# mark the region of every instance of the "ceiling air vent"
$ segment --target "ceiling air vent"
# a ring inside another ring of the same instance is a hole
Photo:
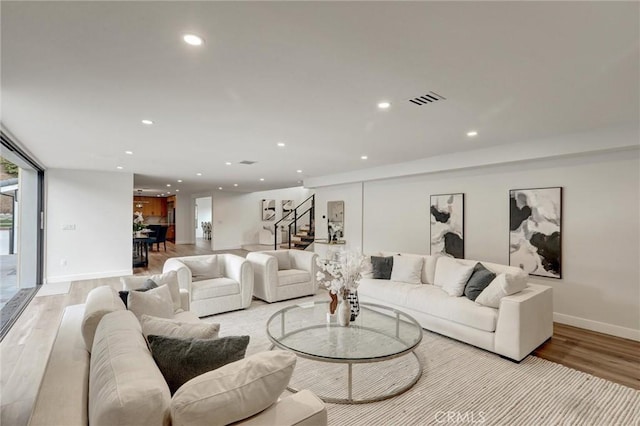
[[[427,94],[411,99],[408,101],[416,105],[420,106],[424,105],[443,100],[447,99],[434,92],[430,91]]]
[[[256,163],[256,161],[244,160],[242,161],[240,161],[239,164],[248,165],[252,165]]]

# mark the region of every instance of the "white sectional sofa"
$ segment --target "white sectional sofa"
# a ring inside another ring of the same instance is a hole
[[[420,283],[411,283],[367,277],[362,279],[358,288],[358,293],[361,301],[383,304],[400,310],[414,317],[424,328],[498,354],[515,361],[519,361],[552,336],[553,327],[552,288],[546,286],[527,283],[523,285],[524,289],[500,299],[498,308],[483,306],[463,296],[459,297],[450,296],[440,286],[434,285],[437,268],[451,262],[451,258],[438,258],[434,256],[390,253],[383,253],[382,256],[419,256],[423,258],[422,270],[417,279]],[[479,262],[495,274],[520,275],[524,273],[518,268],[487,262]],[[479,261],[454,259],[464,265],[475,265]]]
[[[198,376],[185,384],[196,381],[187,394],[180,389],[172,397],[168,387],[149,350],[139,322],[131,311],[127,311],[115,290],[107,286],[94,289],[89,294],[86,304],[73,305],[65,308],[28,425],[35,426],[101,426],[134,425],[138,426],[195,425],[209,425],[231,423],[242,425],[327,425],[327,415],[324,403],[310,391],[305,390],[274,402],[280,392],[274,393],[272,389],[273,379],[290,373],[283,368],[274,368],[283,358],[296,356],[285,352],[262,352]],[[195,314],[178,308],[173,319],[201,323]],[[221,399],[221,388],[232,391]],[[245,397],[247,388],[251,388],[253,398]],[[272,381],[265,384],[256,375]],[[244,409],[252,413],[246,417],[242,415]],[[210,393],[199,393],[204,388]]]

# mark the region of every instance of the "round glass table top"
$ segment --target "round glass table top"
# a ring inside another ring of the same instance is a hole
[[[380,361],[402,355],[413,350],[422,340],[422,329],[415,319],[400,311],[381,305],[364,303],[360,303],[360,312],[356,319],[347,326],[340,326],[334,318],[328,321],[329,301],[305,303],[289,306],[274,313],[267,322],[267,335],[274,345],[282,349],[286,349],[308,358],[338,362],[365,362]]]

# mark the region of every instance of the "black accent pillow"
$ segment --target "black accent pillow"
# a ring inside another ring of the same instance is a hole
[[[465,287],[464,292],[465,296],[470,300],[475,301],[482,291],[496,278],[496,274],[485,268],[479,261],[475,266],[473,271]]]
[[[214,339],[179,338],[155,335],[148,335],[148,340],[152,355],[158,367],[165,379],[172,395],[185,383],[195,377],[233,362],[243,359],[250,340],[250,336],[231,336]]]
[[[156,288],[159,286],[151,279],[147,279],[144,284],[143,287],[133,290],[136,291],[145,292],[154,288]],[[125,306],[128,310],[128,296],[129,292],[128,290],[126,291],[119,291],[119,296],[124,303]]]
[[[390,280],[393,266],[393,257],[391,256],[387,257],[371,256],[373,279],[381,279]]]

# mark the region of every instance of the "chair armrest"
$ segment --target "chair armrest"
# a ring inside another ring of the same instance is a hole
[[[184,311],[189,311],[190,309],[190,294],[188,290],[181,288],[180,290],[180,294],[181,306]]]
[[[234,423],[234,425],[251,426],[273,425],[284,426],[326,426],[328,421],[326,408],[324,403],[315,394],[309,390],[303,390],[278,401],[265,410],[247,419]]]
[[[313,290],[314,294],[317,289],[318,285],[316,276],[318,268],[317,264],[318,254],[312,252],[297,250],[290,250],[289,253],[290,253],[291,265],[293,269],[297,269],[304,270],[310,273],[311,278],[311,282],[313,286]]]
[[[263,253],[255,252],[247,253],[247,260],[251,263],[254,276],[254,292],[255,296],[270,303],[275,300],[275,288],[278,283],[278,274],[277,276],[278,267],[277,260],[274,256]]]
[[[244,258],[233,254],[223,254],[218,256],[218,258],[223,260],[225,268],[225,276],[234,280],[240,284],[240,289],[243,308],[247,308],[250,305],[253,294],[254,282],[254,278],[251,263]]]
[[[553,335],[553,306],[552,287],[537,285],[529,283],[523,291],[501,298],[495,334],[495,352],[514,360],[520,361],[546,340]]]
[[[190,295],[192,292],[191,283],[192,285],[192,275],[191,271],[183,262],[176,258],[170,258],[165,261],[163,268],[163,273],[171,271],[176,271],[179,287],[188,291]]]

